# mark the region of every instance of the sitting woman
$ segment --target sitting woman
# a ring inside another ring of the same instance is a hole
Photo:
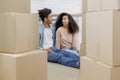
[[[77,24],[71,15],[67,13],[61,13],[58,17],[58,18],[55,24],[56,28],[56,47],[59,49],[63,50],[68,51],[78,56],[79,56],[80,44],[78,44],[79,42],[78,43],[77,33],[79,30],[79,28]]]
[[[41,18],[42,22],[39,27],[39,31],[40,37],[39,36],[40,42],[40,44],[39,49],[47,51],[48,55],[48,60],[49,62],[53,62],[61,64],[72,67],[79,68],[79,57],[75,55],[70,52],[63,50],[58,49],[54,47],[55,40],[54,36],[55,38],[55,33],[54,35],[55,31],[54,26],[51,25],[52,21],[52,13],[51,9],[43,8],[45,9],[42,9],[38,11],[39,13],[39,17]]]

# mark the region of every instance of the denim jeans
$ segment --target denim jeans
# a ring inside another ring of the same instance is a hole
[[[79,68],[79,64],[78,64],[80,61],[80,57],[77,55],[76,55],[69,51],[63,50],[58,49],[54,47],[51,48],[51,49],[53,52],[48,53],[48,60],[49,62],[53,62],[58,63],[63,65],[72,67]]]
[[[63,49],[68,52],[72,53],[78,56],[79,56],[79,54],[75,48],[73,47],[67,49]]]

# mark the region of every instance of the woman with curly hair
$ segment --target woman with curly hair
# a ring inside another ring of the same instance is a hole
[[[79,30],[79,28],[76,22],[72,16],[70,14],[66,13],[61,13],[58,17],[58,18],[55,24],[56,30],[55,29],[56,33],[56,46],[59,50],[60,49],[64,50],[69,51],[77,55],[78,55],[80,49],[80,45],[78,44],[79,42],[78,41],[77,34]]]
[[[63,50],[61,50],[57,48],[54,46],[55,40],[55,29],[53,25],[51,24],[52,22],[52,10],[47,8],[45,8],[38,11],[39,16],[42,21],[42,22],[39,27],[39,31],[40,37],[39,36],[40,41],[39,39],[40,44],[39,48],[40,50],[44,50],[47,51],[48,55],[48,57],[47,57],[49,62],[51,62],[58,63],[63,65],[72,67],[79,68],[79,58],[78,56],[73,54],[70,52]]]

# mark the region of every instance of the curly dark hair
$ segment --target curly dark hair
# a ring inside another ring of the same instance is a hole
[[[52,10],[47,8],[43,8],[45,9],[38,10],[39,17],[40,17],[43,22],[44,22],[44,18],[47,18],[50,13],[52,13]]]
[[[78,25],[71,15],[67,13],[61,13],[58,17],[56,22],[55,23],[55,27],[56,27],[55,31],[57,31],[58,28],[62,26],[63,26],[62,21],[63,16],[68,16],[69,21],[69,25],[68,29],[69,33],[73,34],[78,32],[79,30],[79,26]]]

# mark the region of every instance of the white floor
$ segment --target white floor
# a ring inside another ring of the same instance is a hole
[[[80,80],[80,69],[73,68],[61,65],[54,63],[49,63],[48,61],[48,80]]]

